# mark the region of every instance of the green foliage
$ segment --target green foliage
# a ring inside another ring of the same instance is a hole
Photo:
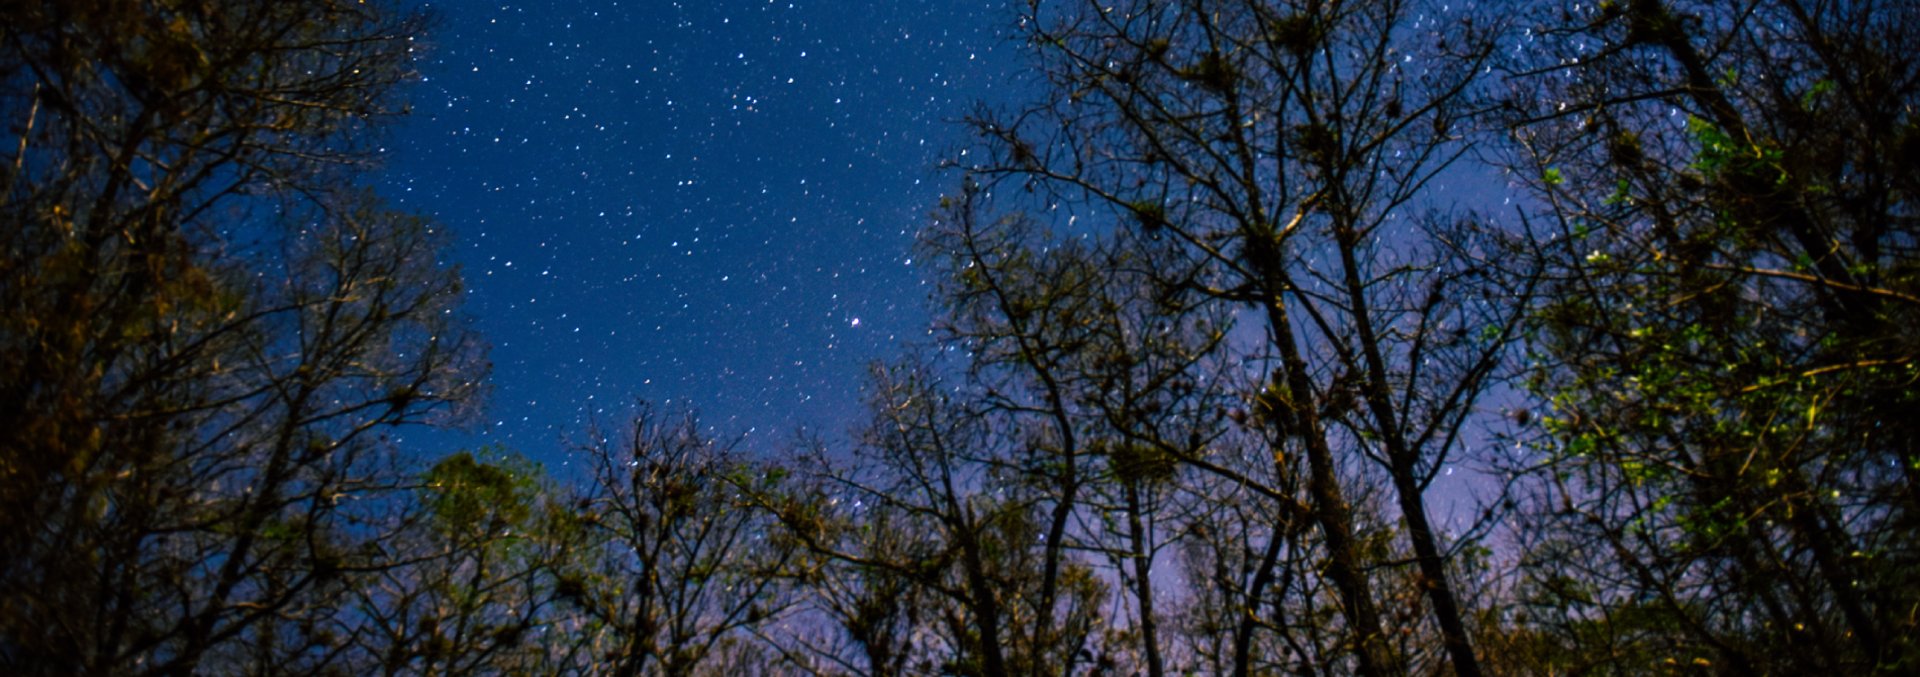
[[[447,532],[492,534],[503,529],[526,524],[535,511],[540,488],[539,470],[525,459],[496,448],[482,450],[481,455],[494,459],[490,462],[478,460],[473,452],[458,452],[435,463],[425,477],[426,501],[437,523]]]
[[[1815,59],[1801,49],[1741,48],[1709,54],[1696,46],[1744,41],[1757,29],[1702,23],[1648,0],[1602,11],[1627,20],[1625,36],[1603,22],[1578,31],[1678,70],[1591,71],[1608,78],[1556,93],[1596,111],[1582,120],[1532,126],[1524,131],[1561,144],[1536,184],[1578,244],[1551,255],[1566,282],[1537,315],[1535,393],[1550,404],[1536,474],[1546,485],[1529,528],[1555,534],[1556,546],[1581,552],[1536,568],[1539,580],[1609,581],[1609,585],[1571,597],[1613,626],[1574,613],[1528,626],[1556,636],[1557,666],[1595,660],[1620,672],[1707,670],[1766,673],[1896,671],[1919,654],[1910,623],[1885,614],[1920,599],[1907,579],[1883,578],[1892,568],[1920,563],[1904,544],[1914,540],[1913,476],[1890,471],[1910,456],[1910,417],[1892,414],[1884,402],[1913,400],[1916,382],[1890,377],[1920,352],[1905,330],[1916,316],[1911,281],[1892,272],[1910,266],[1912,223],[1889,217],[1912,199],[1903,179],[1859,173],[1855,168],[1896,162],[1885,144],[1904,125],[1884,112],[1909,109],[1919,93],[1911,86],[1841,89],[1867,71],[1920,71],[1915,60],[1883,50],[1888,43],[1914,44],[1912,27],[1874,6],[1772,23],[1797,36],[1792,44],[1875,44],[1843,59]],[[1677,105],[1640,103],[1638,93],[1662,91],[1663,83],[1685,82]],[[1787,6],[1759,3],[1755,18],[1791,16]],[[1594,658],[1608,642],[1624,648],[1618,658]],[[1675,111],[1695,111],[1680,130],[1668,122]],[[1790,84],[1768,81],[1782,67],[1797,74]],[[1908,562],[1893,566],[1878,554],[1898,551]]]

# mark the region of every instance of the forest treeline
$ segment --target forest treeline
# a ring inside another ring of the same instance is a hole
[[[1831,0],[1520,2],[1444,0],[1020,0],[1005,15],[1029,65],[1023,101],[983,104],[964,122],[976,142],[953,162],[954,189],[925,221],[916,255],[931,261],[936,332],[873,369],[861,426],[843,440],[746,449],[680,412],[639,408],[622,424],[576,432],[578,477],[559,478],[505,449],[414,449],[393,440],[402,426],[463,424],[483,405],[486,347],[457,308],[461,285],[438,225],[388,206],[366,185],[375,134],[403,108],[426,18],[408,4],[351,0],[72,0],[0,3],[0,215],[0,672],[22,675],[721,674],[948,675],[1185,674],[1913,674],[1920,662],[1920,212],[1920,4]]]

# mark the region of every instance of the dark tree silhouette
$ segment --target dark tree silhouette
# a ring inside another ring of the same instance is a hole
[[[391,90],[410,73],[410,41],[420,18],[376,3],[313,0],[290,2],[14,2],[0,9],[0,104],[11,135],[0,171],[0,352],[0,549],[0,666],[15,674],[289,672],[323,669],[335,653],[310,631],[335,610],[346,573],[384,565],[357,546],[380,531],[376,496],[394,486],[384,428],[456,416],[483,372],[477,343],[451,312],[459,278],[437,260],[441,236],[430,223],[391,211],[351,186],[368,123],[393,111]]]
[[[733,645],[752,641],[754,632],[785,613],[790,603],[783,573],[796,548],[789,540],[770,538],[771,515],[753,508],[750,492],[764,489],[766,472],[702,430],[692,415],[670,418],[642,408],[622,437],[594,436],[582,450],[592,465],[592,483],[578,499],[580,517],[590,532],[588,544],[574,554],[575,564],[561,573],[565,595],[586,622],[569,625],[573,641],[589,648],[588,660],[615,675],[665,674],[678,675],[708,674]]]
[[[1536,457],[1520,462],[1542,472],[1531,528],[1537,530],[1529,583],[1549,663],[1632,671],[1672,658],[1747,673],[1906,671],[1914,664],[1916,467],[1915,391],[1916,250],[1914,109],[1920,95],[1920,14],[1909,3],[1768,1],[1731,5],[1638,0],[1559,11],[1540,17],[1538,39],[1515,68],[1513,165],[1547,208],[1537,252],[1553,266],[1552,300],[1541,309],[1539,394],[1553,399]]]
[[[1325,544],[1324,571],[1339,593],[1356,671],[1365,674],[1402,674],[1412,658],[1391,649],[1371,572],[1386,563],[1364,559],[1345,480],[1363,458],[1383,471],[1449,661],[1459,674],[1478,674],[1465,610],[1448,569],[1449,548],[1427,513],[1425,489],[1459,446],[1460,434],[1507,359],[1529,277],[1524,270],[1499,266],[1478,218],[1420,217],[1440,201],[1431,188],[1466,151],[1499,23],[1490,11],[1442,3],[1317,2],[1033,3],[1018,21],[1044,83],[1045,98],[1017,111],[981,114],[975,122],[989,152],[969,169],[997,190],[1044,190],[1045,204],[1072,204],[1092,217],[1128,220],[1144,237],[1174,245],[1182,258],[1163,269],[1162,284],[1250,309],[1264,322],[1273,357],[1269,381],[1245,394],[1256,415],[1276,433],[1273,458],[1303,455],[1309,511]]]

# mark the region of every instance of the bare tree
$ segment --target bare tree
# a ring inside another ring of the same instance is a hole
[[[286,673],[322,669],[333,654],[309,631],[336,608],[346,572],[383,565],[356,545],[379,531],[375,497],[395,487],[384,429],[456,416],[474,393],[483,367],[478,345],[454,313],[459,278],[437,261],[442,235],[423,220],[392,212],[350,186],[367,122],[394,109],[390,90],[409,75],[409,39],[420,19],[373,3],[278,2],[8,4],[0,18],[8,27],[0,55],[0,108],[16,136],[1,168],[0,344],[11,358],[0,367],[0,643],[0,665],[19,673],[190,673],[214,669]]]
[[[595,434],[581,451],[592,462],[593,484],[580,498],[580,516],[593,532],[588,545],[575,554],[578,567],[563,571],[559,591],[590,623],[572,627],[576,641],[590,648],[589,660],[601,662],[614,674],[707,674],[713,661],[735,644],[754,641],[754,631],[785,613],[790,602],[781,574],[794,551],[791,543],[770,536],[770,516],[753,508],[749,492],[761,488],[764,471],[722,442],[707,435],[692,416],[665,418],[643,407],[621,439]]]
[[[1469,147],[1472,117],[1499,24],[1486,10],[1418,2],[1031,3],[1019,22],[1044,82],[1045,98],[1025,108],[977,117],[987,154],[968,168],[999,191],[1042,190],[1042,204],[1071,205],[1079,217],[1129,220],[1140,234],[1176,245],[1184,263],[1164,268],[1163,283],[1251,309],[1265,323],[1273,356],[1270,382],[1246,394],[1263,422],[1277,432],[1274,459],[1303,451],[1309,511],[1324,541],[1326,574],[1338,590],[1359,673],[1404,673],[1408,658],[1391,650],[1370,571],[1382,564],[1361,558],[1342,458],[1370,458],[1385,475],[1449,661],[1460,675],[1479,673],[1464,610],[1447,568],[1449,548],[1428,515],[1424,491],[1458,448],[1461,432],[1507,359],[1528,276],[1495,266],[1479,218],[1418,218],[1438,202],[1432,187]]]
[[[1025,476],[1047,504],[1049,558],[1077,551],[1100,555],[1133,599],[1133,617],[1116,631],[1129,635],[1140,668],[1150,675],[1165,674],[1171,638],[1160,633],[1152,570],[1162,547],[1180,532],[1179,459],[1207,456],[1226,425],[1225,365],[1217,351],[1232,323],[1225,316],[1189,302],[1183,291],[1152,287],[1155,250],[1111,246],[1103,241],[1050,236],[1022,214],[993,218],[980,187],[969,184],[948,202],[922,234],[922,257],[935,262],[940,278],[938,297],[949,312],[941,322],[943,343],[966,350],[969,381],[978,387],[972,406],[1004,422],[1001,435],[1017,437],[1025,446],[1007,470]],[[1041,600],[1045,599],[1054,566],[1044,569]],[[1051,620],[1043,608],[1036,616],[1043,625]]]
[[[913,637],[883,652],[898,661],[899,651],[909,651],[908,671],[992,675],[1063,673],[1100,652],[1095,612],[1104,587],[1087,564],[1068,557],[1057,561],[1052,591],[1042,580],[1052,548],[1045,542],[1048,495],[1014,464],[1018,440],[949,389],[927,364],[909,364],[876,369],[871,398],[872,417],[851,454],[835,457],[816,452],[810,481],[770,502],[789,534],[820,561],[816,566],[841,569],[827,576],[905,586],[918,606],[881,615],[835,614],[846,621],[909,619],[904,631]],[[878,635],[850,623],[846,631],[874,657]],[[1040,600],[1051,591],[1051,621],[1043,626]],[[879,675],[881,664],[864,668]]]

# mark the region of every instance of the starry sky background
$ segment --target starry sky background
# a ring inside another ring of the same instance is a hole
[[[439,21],[424,41],[423,80],[410,91],[413,111],[392,133],[383,162],[383,189],[403,208],[432,216],[451,230],[470,293],[464,305],[492,346],[492,394],[485,422],[476,433],[411,435],[434,446],[499,443],[543,462],[564,462],[565,450],[593,421],[617,428],[637,400],[696,411],[716,433],[776,447],[803,427],[833,436],[855,423],[866,366],[927,335],[927,288],[909,250],[928,210],[957,177],[935,167],[966,141],[957,120],[978,104],[1009,98],[1019,89],[1016,48],[1003,37],[1010,15],[1000,2],[719,0],[561,1],[433,3]]]
[[[930,341],[927,269],[911,260],[914,237],[942,193],[956,189],[959,176],[937,167],[968,144],[960,119],[979,106],[1011,106],[1032,95],[1005,0],[560,0],[526,2],[429,2],[436,17],[410,97],[414,110],[390,133],[381,187],[400,207],[433,217],[450,229],[469,292],[464,307],[491,346],[491,393],[485,418],[473,430],[413,430],[399,442],[429,456],[495,443],[565,474],[571,450],[594,425],[617,432],[642,400],[668,413],[695,411],[712,434],[764,454],[790,449],[801,431],[839,440],[859,423],[868,365]],[[1504,180],[1479,167],[1451,172],[1436,189],[1470,203],[1493,204]],[[1450,466],[1433,487],[1444,519],[1492,487]]]

